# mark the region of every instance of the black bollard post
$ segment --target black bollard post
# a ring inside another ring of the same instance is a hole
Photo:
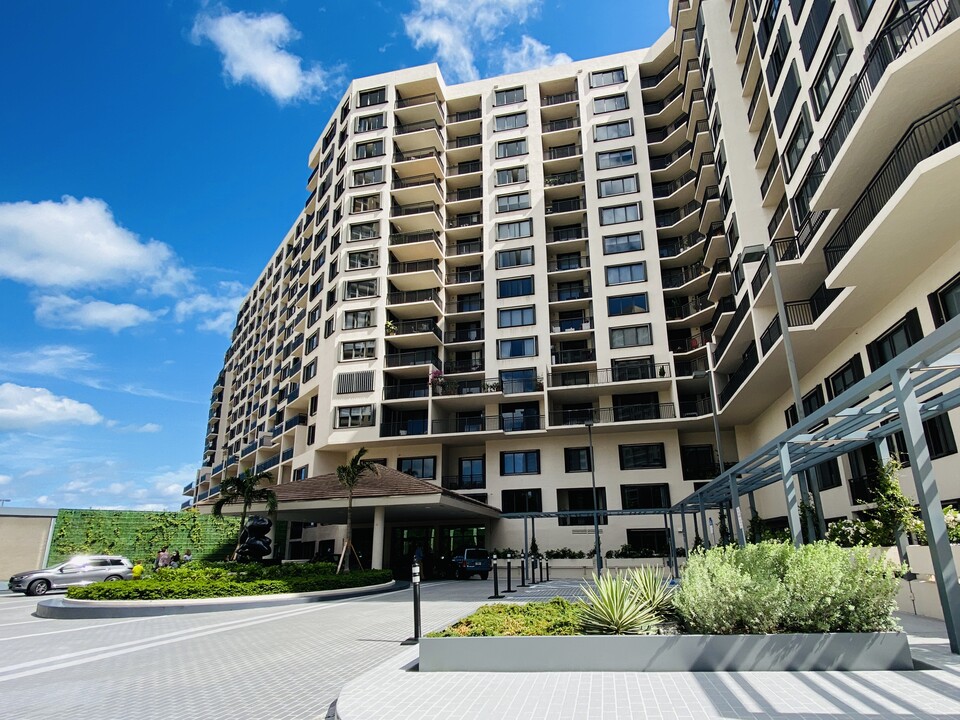
[[[540,583],[544,583],[544,567],[543,567],[545,560],[541,558],[538,558],[537,561],[540,577]]]
[[[495,553],[492,557],[492,567],[494,586],[494,594],[488,597],[488,599],[503,599],[505,595],[501,595],[499,591],[498,566],[498,560]]]
[[[505,593],[512,593],[516,591],[512,589],[511,581],[512,583],[512,575],[511,566],[512,554],[508,552],[507,555],[507,588]]]
[[[549,560],[545,558],[546,574],[546,579],[548,583],[550,581],[549,566]]]
[[[526,558],[525,551],[521,551],[521,582],[517,587],[528,587],[526,580],[526,565],[527,561]]]
[[[537,561],[535,555],[529,555],[528,559],[530,582],[529,584],[532,586],[536,584],[536,563]]]
[[[420,567],[419,563],[415,558],[412,568],[412,582],[413,594],[414,616],[414,636],[402,642],[401,645],[409,645],[418,644],[421,633],[420,593]]]

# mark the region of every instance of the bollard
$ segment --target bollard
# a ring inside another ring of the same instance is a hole
[[[412,581],[413,595],[414,617],[414,636],[402,642],[403,645],[409,645],[418,644],[421,633],[420,594],[420,567],[419,563],[415,558],[412,568]]]
[[[527,558],[529,568],[529,572],[530,580],[529,584],[532,586],[536,584],[536,563],[537,561],[535,556],[531,555]]]
[[[525,551],[521,551],[521,582],[517,587],[528,587],[526,580],[526,565],[527,561]]]
[[[545,558],[546,574],[546,579],[548,583],[550,581],[549,566],[549,560]]]
[[[501,595],[499,591],[498,568],[498,560],[495,553],[492,557],[492,567],[494,586],[494,594],[488,597],[488,599],[503,599],[505,595]]]
[[[540,577],[540,583],[544,583],[544,564],[545,560],[541,558],[537,558],[537,564],[539,569]]]
[[[507,552],[507,588],[505,593],[512,593],[516,591],[512,589],[511,582],[512,578],[511,573],[511,564],[512,554]]]

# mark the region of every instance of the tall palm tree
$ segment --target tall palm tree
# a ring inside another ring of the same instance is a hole
[[[234,555],[240,549],[240,536],[243,530],[249,508],[255,503],[264,502],[271,516],[275,514],[277,507],[277,499],[273,490],[266,487],[259,487],[260,482],[272,480],[272,475],[268,472],[261,472],[255,473],[252,469],[248,469],[242,475],[226,478],[220,485],[220,497],[214,505],[212,511],[214,515],[221,516],[223,507],[229,503],[242,502],[242,508],[237,543]]]
[[[347,465],[338,465],[336,472],[339,483],[348,490],[346,532],[340,565],[348,573],[350,569],[349,553],[353,551],[352,538],[352,511],[353,491],[363,474],[368,471],[376,472],[375,464],[362,459],[367,452],[367,448],[361,447]]]

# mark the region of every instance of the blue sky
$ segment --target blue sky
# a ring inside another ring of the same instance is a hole
[[[200,459],[211,384],[221,366],[238,303],[302,207],[309,152],[351,78],[437,61],[448,83],[649,46],[667,27],[667,0],[413,0],[402,2],[58,3],[56,7],[25,0],[5,3],[0,18],[0,477],[0,496],[12,506],[178,508],[182,485],[192,480]]]

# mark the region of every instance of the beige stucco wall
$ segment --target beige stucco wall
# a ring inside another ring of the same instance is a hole
[[[48,539],[50,534],[51,524],[55,521],[55,517],[34,517],[1,515],[0,520],[0,579],[4,580],[14,573],[42,567],[46,555]]]

